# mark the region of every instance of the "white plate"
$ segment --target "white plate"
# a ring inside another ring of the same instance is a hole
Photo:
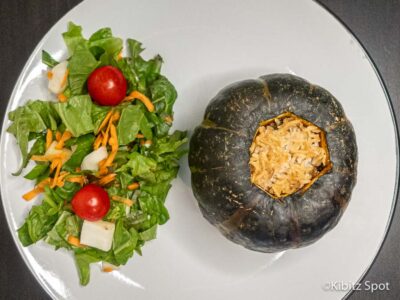
[[[41,41],[24,68],[15,87],[7,111],[16,108],[30,98],[45,98],[49,96],[45,86],[45,68],[40,61],[40,50],[45,49],[59,58],[66,53],[61,36],[69,19],[82,25],[87,36],[100,27],[110,26],[115,34],[124,38],[132,37],[142,41],[147,49],[145,55],[161,54],[165,61],[164,71],[176,86],[179,96],[175,111],[175,127],[191,130],[199,123],[209,99],[221,88],[231,82],[274,72],[287,72],[294,73],[326,88],[338,98],[355,128],[359,150],[358,182],[347,210],[337,227],[316,243],[308,247],[275,254],[264,254],[249,251],[226,240],[201,215],[191,191],[189,170],[185,161],[166,202],[172,219],[159,229],[159,237],[144,247],[144,257],[136,257],[119,271],[108,274],[100,273],[98,265],[92,268],[91,283],[86,287],[80,287],[72,256],[62,251],[55,251],[42,243],[23,249],[17,239],[16,230],[22,223],[31,205],[21,200],[21,195],[31,187],[27,181],[9,174],[17,168],[18,152],[14,138],[4,132],[8,122],[3,127],[1,146],[1,175],[2,197],[10,229],[26,263],[47,292],[54,298],[84,299],[88,298],[109,299],[254,299],[337,299],[347,294],[346,286],[340,291],[327,290],[326,285],[332,282],[355,283],[370,266],[385,236],[394,201],[397,163],[396,135],[387,96],[377,73],[363,49],[351,34],[334,18],[316,3],[306,0],[197,1],[193,0],[140,1],[127,0],[109,1],[89,0],[79,5],[60,20]]]

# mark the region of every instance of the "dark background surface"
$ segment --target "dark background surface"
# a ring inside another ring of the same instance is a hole
[[[320,2],[344,22],[362,43],[374,61],[386,85],[393,104],[397,120],[400,112],[400,0],[321,0]],[[2,118],[13,87],[26,61],[36,45],[47,31],[68,11],[81,1],[77,0],[0,0],[0,114]],[[0,299],[45,299],[49,298],[25,265],[14,244],[5,219],[3,209],[0,210]],[[372,292],[364,291],[351,293],[349,300],[370,299],[400,299],[400,205],[397,205],[390,228],[379,254],[362,282],[389,283],[389,291]]]

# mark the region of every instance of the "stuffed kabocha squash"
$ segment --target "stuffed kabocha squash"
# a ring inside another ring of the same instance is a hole
[[[203,122],[194,131],[190,144],[189,163],[192,175],[192,188],[204,217],[215,226],[230,240],[252,250],[264,252],[273,252],[307,245],[315,241],[336,225],[343,213],[349,201],[356,181],[357,161],[357,147],[354,131],[339,102],[326,90],[310,83],[299,77],[287,74],[272,74],[253,80],[247,80],[230,85],[221,91],[208,105]]]

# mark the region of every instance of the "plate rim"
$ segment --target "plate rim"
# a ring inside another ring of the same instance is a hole
[[[386,225],[385,232],[376,253],[366,269],[360,276],[360,277],[356,282],[356,285],[363,281],[377,259],[382,250],[384,244],[387,239],[389,230],[390,230],[393,221],[394,211],[395,211],[399,196],[399,190],[400,184],[399,180],[400,172],[400,160],[399,162],[400,154],[399,141],[400,133],[398,123],[394,109],[393,101],[388,90],[387,86],[377,65],[369,52],[359,38],[347,24],[334,12],[325,4],[317,0],[312,0],[321,8],[325,10],[347,31],[359,46],[375,73],[384,92],[388,105],[394,128],[396,155],[396,171],[394,191],[393,195],[391,208]],[[356,290],[351,289],[344,295],[343,299],[348,299]]]
[[[394,213],[399,197],[400,177],[400,148],[399,144],[400,136],[400,131],[394,108],[393,101],[386,84],[378,67],[374,60],[362,42],[349,26],[334,12],[325,4],[317,0],[311,0],[314,4],[333,18],[349,35],[366,57],[376,76],[384,93],[394,128],[394,136],[396,159],[396,169],[395,182],[392,201],[388,219],[385,226],[385,231],[379,244],[379,246],[371,262],[369,262],[367,267],[360,276],[356,283],[360,283],[366,276],[377,259],[382,250],[384,244],[388,236],[388,233],[392,225]],[[17,80],[14,85],[5,110],[3,121],[1,127],[1,132],[7,133],[4,129],[8,121],[6,113],[9,112],[12,104],[11,100],[15,98],[18,88],[25,79],[21,75],[25,73],[40,50],[52,31],[65,16],[72,11],[83,5],[86,1],[84,0],[77,4],[64,13],[47,31],[36,45],[20,72]],[[0,194],[4,213],[8,227],[15,245],[24,263],[36,280],[48,295],[53,299],[57,299],[58,295],[54,293],[54,290],[48,282],[41,278],[38,273],[34,272],[32,265],[28,262],[28,258],[20,244],[16,234],[11,226],[10,217],[6,210],[2,181],[3,183],[3,177],[2,172],[0,172]],[[354,290],[349,290],[342,298],[347,299],[353,294]],[[3,145],[5,139],[3,133],[0,140],[0,145]]]

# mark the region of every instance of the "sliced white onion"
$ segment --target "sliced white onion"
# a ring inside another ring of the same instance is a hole
[[[68,63],[67,61],[63,61],[52,68],[51,73],[52,75],[48,83],[48,88],[52,93],[57,94],[61,93],[65,90],[67,83],[66,77],[67,75],[67,67]]]
[[[62,161],[62,164],[69,160],[73,152],[70,150],[65,148],[61,150],[59,150],[55,148],[58,143],[57,141],[53,141],[48,148],[45,153],[45,156],[50,155],[57,155],[64,154],[64,157]]]
[[[108,155],[107,150],[105,146],[101,146],[103,147],[100,147],[96,150],[88,154],[83,160],[81,166],[81,170],[85,170],[98,171],[99,169],[99,162],[105,159]]]

